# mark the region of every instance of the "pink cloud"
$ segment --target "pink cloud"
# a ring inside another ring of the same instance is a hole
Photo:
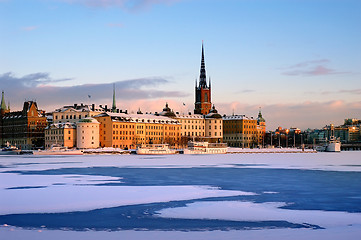
[[[283,75],[294,76],[320,76],[324,75],[341,74],[345,74],[349,72],[342,72],[329,68],[323,65],[330,63],[330,60],[326,59],[319,59],[321,60],[316,60],[303,62],[293,65],[285,69],[289,69],[289,70],[282,73]]]
[[[171,4],[179,1],[181,0],[141,0],[137,1],[129,0],[58,0],[61,1],[66,2],[74,4],[80,4],[85,5],[91,7],[98,7],[103,8],[116,7],[129,10],[133,10],[142,9],[158,4]]]
[[[22,30],[27,31],[33,31],[37,29],[39,27],[37,26],[26,26],[28,27],[23,27]]]

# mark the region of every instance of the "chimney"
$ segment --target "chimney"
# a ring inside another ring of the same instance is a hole
[[[96,110],[95,109],[95,104],[92,104],[92,111]]]
[[[105,111],[109,110],[108,109],[106,104],[105,107]]]
[[[77,108],[77,104],[74,104],[74,108]]]

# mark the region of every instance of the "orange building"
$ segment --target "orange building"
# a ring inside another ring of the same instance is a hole
[[[76,125],[73,123],[55,123],[57,124],[52,124],[45,128],[45,147],[46,149],[51,148],[51,147],[56,145],[69,148],[73,148],[76,147]]]
[[[133,149],[139,145],[152,143],[156,144],[161,143],[167,143],[171,145],[178,145],[180,140],[180,125],[178,121],[167,117],[157,116],[149,114],[136,114],[114,113],[106,112],[93,117],[99,121],[100,125],[100,147],[110,147],[127,149]]]
[[[135,148],[135,123],[127,114],[121,113],[116,113],[106,112],[93,117],[100,123],[99,135],[100,147],[106,147],[121,148],[126,149]]]

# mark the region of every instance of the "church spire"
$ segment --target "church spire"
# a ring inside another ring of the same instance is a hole
[[[7,110],[4,96],[4,91],[2,91],[1,107],[0,109],[3,110]]]
[[[115,92],[115,84],[113,84],[113,99],[112,108],[112,112],[115,113],[116,111],[116,107]]]
[[[206,76],[205,64],[204,55],[204,51],[203,40],[202,43],[202,53],[201,60],[200,77],[200,81],[199,83],[200,87],[205,87],[203,88],[207,87]]]

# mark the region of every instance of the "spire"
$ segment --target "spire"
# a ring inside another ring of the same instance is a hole
[[[0,106],[1,111],[2,110],[7,110],[4,96],[4,91],[2,91],[1,108]]]
[[[257,120],[258,125],[260,122],[265,122],[265,120],[262,115],[261,111],[261,107],[259,107],[259,112]]]
[[[116,107],[115,92],[115,84],[113,84],[113,99],[112,108],[112,112],[115,113],[116,111]]]
[[[200,87],[207,87],[206,76],[205,64],[204,55],[204,51],[203,40],[202,42],[202,52],[201,61],[200,78],[200,83],[199,81]]]

